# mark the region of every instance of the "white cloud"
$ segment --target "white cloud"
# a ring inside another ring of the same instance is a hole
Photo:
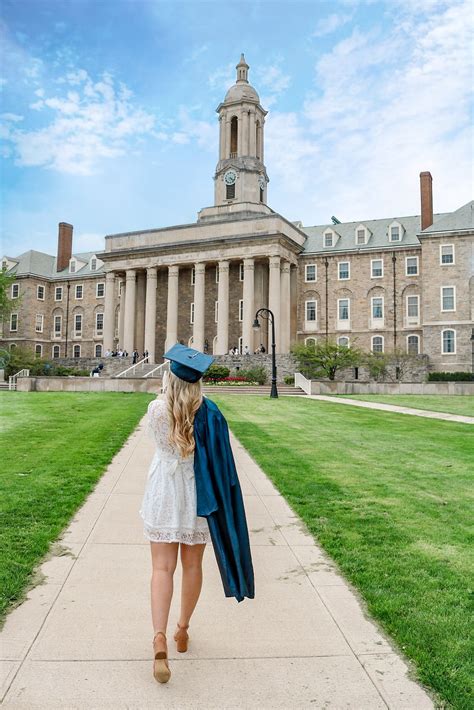
[[[130,100],[132,93],[122,82],[117,87],[112,77],[105,72],[99,81],[94,82],[84,69],[67,74],[63,83],[75,87],[59,95],[46,97],[43,89],[34,93],[42,98],[29,106],[47,115],[49,121],[44,127],[34,130],[16,129],[10,127],[7,138],[14,147],[16,164],[22,166],[39,166],[77,175],[88,175],[93,173],[101,159],[122,156],[133,149],[133,141],[152,133],[155,122],[154,116],[140,108],[135,107]]]
[[[332,33],[337,29],[352,20],[353,13],[340,14],[334,13],[319,20],[312,35],[314,37],[321,37]]]

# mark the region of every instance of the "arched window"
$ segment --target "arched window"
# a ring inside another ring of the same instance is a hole
[[[442,344],[442,354],[456,354],[456,334],[455,330],[451,329],[446,329],[441,332]]]
[[[310,346],[315,347],[316,345],[316,338],[306,338],[305,340],[305,344]]]
[[[52,349],[52,357],[55,359],[60,357],[60,346],[58,345],[54,345]]]
[[[12,351],[18,346],[14,343],[11,343],[9,347],[10,351]]]
[[[76,358],[80,358],[81,354],[81,347],[79,344],[75,344],[73,350],[73,357]]]
[[[95,349],[95,357],[99,358],[100,357],[102,356],[102,345],[100,344],[96,344]]]
[[[384,340],[383,336],[372,336],[372,352],[383,352],[384,350]]]
[[[238,147],[238,120],[237,116],[233,116],[231,120],[231,134],[230,157],[232,158],[237,157]]]
[[[217,336],[218,335],[214,336],[213,341],[212,350],[213,354],[216,354],[217,342]]]
[[[256,135],[256,155],[257,159],[261,159],[261,125],[259,121],[256,121],[255,127]]]
[[[412,354],[419,354],[419,336],[417,335],[410,335],[408,336],[407,337],[407,353]]]
[[[346,336],[342,336],[338,338],[338,345],[340,346],[349,347],[349,338]]]

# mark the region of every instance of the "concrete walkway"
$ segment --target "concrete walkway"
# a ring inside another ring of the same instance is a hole
[[[387,708],[418,710],[435,707],[426,692],[408,677],[407,666],[374,623],[368,619],[358,598],[267,478],[234,438],[233,445],[245,500],[255,572],[256,598],[238,603],[235,599],[225,598],[212,546],[208,544],[204,557],[204,582],[201,596],[190,626],[190,648],[186,654],[177,654],[172,636],[178,616],[181,571],[178,563],[168,632],[171,680],[160,686],[152,677],[152,629],[149,599],[150,549],[143,535],[138,510],[153,449],[142,423],[115,458],[61,539],[67,554],[55,554],[40,567],[46,580],[30,591],[27,600],[9,615],[0,639],[3,674],[1,695],[6,709],[120,709],[171,708],[204,710],[297,708],[367,710]]]
[[[377,409],[392,412],[406,414],[443,420],[470,424],[474,424],[474,417],[462,415],[424,410],[414,408],[369,401],[357,400],[349,398],[323,395],[307,395],[307,398],[327,401],[335,403],[346,404],[373,409]]]

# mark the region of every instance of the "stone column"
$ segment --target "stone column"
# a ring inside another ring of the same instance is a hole
[[[224,355],[228,353],[229,345],[229,337],[228,333],[229,319],[229,261],[220,261],[218,265],[219,272],[218,293],[218,311],[217,334],[217,339],[216,354],[220,355]]]
[[[220,131],[219,138],[219,159],[221,160],[225,158],[225,132],[226,124],[224,120],[222,114],[219,118],[219,127]]]
[[[205,297],[205,263],[200,262],[195,264],[194,306],[193,346],[197,350],[202,351],[204,347]]]
[[[276,352],[280,353],[280,269],[280,256],[270,256],[269,261],[269,309],[273,312],[275,320],[275,334]],[[269,338],[268,343],[270,352],[271,346],[271,325],[269,322]]]
[[[114,305],[115,305],[115,272],[107,272],[106,275],[105,300],[104,309],[104,324],[103,345],[104,355],[106,350],[112,350],[114,343],[115,313]]]
[[[256,156],[256,115],[254,110],[250,112],[249,123],[249,156]]]
[[[139,353],[140,359],[144,349],[145,323],[145,308],[146,286],[146,273],[142,271],[137,272],[136,289],[135,324],[135,331],[134,344]]]
[[[226,118],[225,123],[225,150],[224,159],[226,159],[230,157],[231,142],[231,124],[230,119]]]
[[[243,313],[242,336],[242,351],[244,352],[246,346],[248,346],[251,354],[253,354],[254,332],[252,327],[255,315],[254,304],[254,258],[244,258],[243,262],[244,268],[243,297]]]
[[[280,339],[280,347],[281,353],[288,353],[290,346],[290,325],[291,303],[290,278],[290,273],[291,265],[289,261],[284,261],[282,266],[281,275],[281,293],[280,316],[281,320]]]
[[[132,269],[126,270],[126,293],[125,304],[124,327],[124,341],[123,346],[130,356],[135,346],[134,340],[135,326],[135,311],[136,289],[136,271]]]
[[[179,276],[179,265],[170,265],[168,268],[168,283],[167,306],[167,326],[165,348],[166,351],[178,342],[178,298]]]
[[[250,117],[249,110],[245,109],[243,113],[243,153],[244,157],[249,155],[249,123]]]
[[[122,283],[122,288],[119,303],[119,308],[118,331],[118,344],[120,348],[123,348],[124,336],[125,309],[126,289],[126,283],[124,279],[121,279]]]
[[[145,330],[144,349],[149,351],[149,363],[154,365],[155,361],[156,318],[156,301],[157,279],[157,267],[148,267],[146,274],[146,294],[145,317]]]

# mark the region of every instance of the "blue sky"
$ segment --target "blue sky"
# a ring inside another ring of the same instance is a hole
[[[470,0],[380,0],[220,2],[140,0],[4,0],[1,22],[2,55],[0,129],[2,141],[2,253],[14,256],[30,248],[55,253],[58,221],[74,224],[74,251],[102,249],[104,234],[193,222],[200,208],[213,204],[213,180],[218,144],[216,107],[235,78],[235,66],[243,51],[250,66],[249,80],[259,92],[262,104],[268,111],[265,141],[269,205],[290,220],[302,219],[304,225],[325,224],[334,214],[342,221],[419,214],[419,172],[432,171],[435,213],[453,210],[472,199],[472,96],[471,92],[472,8]]]

